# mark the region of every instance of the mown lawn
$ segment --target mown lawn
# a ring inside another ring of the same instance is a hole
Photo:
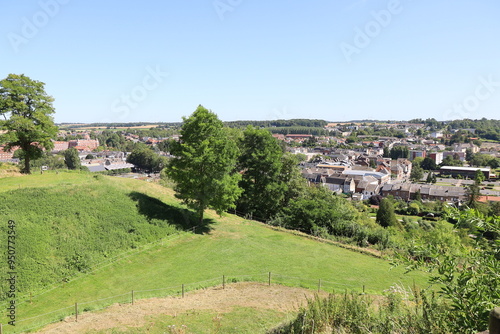
[[[264,333],[268,330],[287,320],[293,319],[293,314],[280,311],[265,309],[259,309],[247,307],[237,307],[232,310],[227,312],[218,312],[205,310],[183,313],[176,316],[171,316],[167,315],[151,317],[148,325],[142,326],[137,328],[131,327],[125,329],[101,330],[103,331],[91,330],[86,334],[103,334],[107,333],[120,334],[140,334],[144,333],[159,334],[190,333],[209,334],[213,333],[226,334],[251,334]]]

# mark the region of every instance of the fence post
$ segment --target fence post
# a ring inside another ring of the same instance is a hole
[[[318,284],[318,294],[320,292],[321,288],[321,279],[319,279]]]
[[[78,305],[79,304],[75,303],[75,322],[79,321],[78,320]]]
[[[182,284],[182,298],[184,298],[184,290],[185,292],[184,288],[184,284]]]
[[[365,294],[365,285],[363,285],[363,294]]]
[[[268,283],[269,286],[271,286],[271,272],[269,272]]]
[[[0,334],[3,334],[2,324],[0,322]]]
[[[133,291],[132,289],[131,294],[132,305],[134,305],[134,289]]]
[[[496,307],[490,312],[489,327],[489,333],[492,334],[500,334],[500,307]]]
[[[225,289],[225,275],[223,275],[222,279],[223,277],[223,289]]]

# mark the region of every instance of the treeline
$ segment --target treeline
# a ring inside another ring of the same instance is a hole
[[[285,135],[292,134],[307,134],[317,136],[326,136],[330,135],[330,132],[324,128],[316,127],[292,126],[294,127],[269,127],[265,128],[265,129],[274,134],[281,134]]]
[[[355,131],[353,131],[352,136],[358,136],[365,135],[377,137],[388,137],[405,138],[406,134],[401,130],[400,130],[393,128],[370,127],[369,127],[368,127]]]
[[[394,146],[393,148],[389,149],[388,147],[384,147],[383,152],[383,157],[386,158],[390,157],[392,160],[396,160],[400,158],[409,159],[409,150],[407,146]]]
[[[130,134],[138,135],[140,137],[149,137],[158,139],[163,138],[167,138],[173,135],[175,135],[179,133],[179,128],[165,128],[155,127],[157,128],[141,129],[128,129],[126,132]]]
[[[312,127],[321,128],[325,127],[328,123],[327,121],[314,119],[292,119],[290,120],[282,120],[260,121],[236,121],[224,122],[224,126],[225,125],[229,127],[240,128],[245,128],[250,125],[256,127],[262,128],[275,127]]]
[[[490,119],[483,118],[479,120],[472,120],[468,119],[460,120],[456,120],[449,123],[449,127],[452,129],[475,129],[475,136],[483,139],[490,140],[500,141],[500,120]]]
[[[475,133],[471,137],[477,137],[488,140],[500,141],[500,120],[483,118],[474,120],[470,119],[465,119],[449,121],[438,121],[433,118],[430,118],[425,120],[419,119],[413,119],[408,122],[412,123],[423,124],[428,127],[432,130],[440,130],[444,129],[448,130],[467,129],[475,129]]]
[[[82,124],[64,123],[60,123],[59,125],[64,128],[71,129],[85,128],[94,127],[119,128],[125,128],[143,126],[149,126],[154,125],[162,127],[178,127],[183,123],[179,122],[130,122],[128,123],[86,123]]]

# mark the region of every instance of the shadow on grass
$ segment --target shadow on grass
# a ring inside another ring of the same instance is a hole
[[[191,230],[195,227],[194,232],[197,234],[206,234],[208,233],[213,229],[209,226],[215,222],[211,219],[204,219],[202,224],[200,225],[196,216],[195,213],[187,209],[177,207],[169,205],[155,198],[139,192],[132,192],[128,195],[132,200],[137,201],[136,205],[139,213],[143,215],[149,220],[156,219],[177,227],[179,229],[186,231]]]

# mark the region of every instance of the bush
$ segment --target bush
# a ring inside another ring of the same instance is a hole
[[[117,169],[109,170],[98,172],[95,173],[106,175],[111,175],[111,176],[124,174],[131,173],[131,168],[124,168],[120,169]]]

